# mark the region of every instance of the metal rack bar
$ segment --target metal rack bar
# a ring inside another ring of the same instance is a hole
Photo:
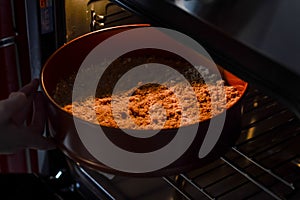
[[[190,184],[196,189],[205,195],[208,199],[212,200],[215,199],[215,198],[210,195],[204,188],[200,187],[192,180],[185,175],[184,174],[180,174],[180,176]]]
[[[276,174],[272,172],[272,170],[266,168],[243,153],[239,151],[236,147],[232,147],[233,152],[234,151],[245,158],[252,163],[264,171],[272,176],[276,179],[289,187],[293,190],[295,190],[295,188],[293,184],[293,183],[288,182]]]
[[[228,174],[225,176],[209,184],[202,188],[207,188],[217,184],[218,183],[228,178],[229,177],[234,175],[234,172],[233,172],[229,174]]]
[[[80,167],[78,167],[78,170],[80,170],[82,174],[83,174],[97,187],[99,191],[101,191],[111,200],[116,200],[116,198],[108,191],[100,184],[87,172],[82,168]]]
[[[261,189],[267,193],[271,196],[278,200],[281,200],[282,198],[270,190],[258,181],[251,177],[251,175],[250,175],[242,170],[242,169],[233,164],[227,159],[225,157],[221,157],[220,159],[227,163],[230,166],[253,183]]]
[[[161,177],[170,185],[178,192],[186,199],[188,200],[192,200],[192,199],[189,194],[188,194],[180,188],[178,187],[176,183],[173,182],[171,178],[167,177]]]

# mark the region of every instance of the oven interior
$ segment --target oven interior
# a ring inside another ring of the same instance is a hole
[[[13,181],[15,188],[24,188],[21,184],[23,179],[25,184],[27,180],[34,180],[36,188],[42,188],[34,196],[40,195],[49,199],[107,199],[111,200],[134,199],[144,200],[157,199],[171,199],[175,200],[194,199],[300,199],[300,150],[299,146],[300,140],[300,122],[294,113],[283,104],[272,97],[267,95],[254,86],[250,84],[243,103],[242,120],[242,130],[239,140],[226,154],[215,161],[195,170],[186,173],[163,177],[145,178],[128,177],[104,173],[86,168],[68,159],[60,152],[55,150],[49,152],[50,176],[29,175],[20,180]],[[134,23],[147,23],[147,19],[142,19],[131,12],[119,6],[108,1],[101,1],[106,4],[99,9],[96,3],[90,5],[88,14],[83,12],[81,17],[75,19],[66,9],[66,21],[73,21],[66,25],[67,41],[88,32],[111,26]],[[65,1],[66,7],[73,11],[82,5]],[[7,193],[11,194],[16,191],[1,182],[1,186]],[[80,22],[76,27],[77,20],[83,20],[90,25],[80,29]],[[26,186],[24,191],[29,190]]]
[[[196,170],[187,173],[169,177],[143,178],[124,177],[93,171],[69,160],[66,162],[68,167],[70,175],[74,180],[72,186],[75,191],[82,192],[85,197],[90,196],[86,199],[123,199],[234,199],[297,199],[299,196],[299,185],[300,175],[299,171],[300,161],[298,145],[300,141],[300,121],[290,110],[274,99],[260,91],[250,84],[249,89],[243,103],[242,128],[241,136],[235,146],[228,152],[218,160]],[[147,19],[142,19],[131,12],[120,7],[106,0],[106,7],[100,5],[101,9],[97,8],[97,3],[91,6],[90,31],[96,30],[106,27],[123,24],[138,23],[142,22],[147,23]]]

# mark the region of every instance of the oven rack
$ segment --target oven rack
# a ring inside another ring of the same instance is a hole
[[[250,88],[246,96],[243,106],[242,130],[241,135],[236,145],[231,148],[231,150],[217,160],[196,170],[174,176],[153,178],[133,178],[109,175],[93,171],[85,168],[77,164],[73,165],[75,173],[77,174],[77,190],[88,190],[90,195],[97,199],[112,199],[135,199],[143,200],[158,199],[187,200],[215,199],[299,199],[300,195],[299,187],[300,179],[300,158],[299,154],[300,134],[300,122],[298,118],[284,106],[256,89]]]

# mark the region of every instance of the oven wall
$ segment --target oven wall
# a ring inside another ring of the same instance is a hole
[[[114,4],[108,0],[94,1],[90,4],[87,3],[90,1],[83,0],[79,0],[75,1],[71,0],[65,0],[66,32],[66,40],[69,41],[87,33],[98,30],[104,28],[121,25],[127,24],[142,23],[147,23],[143,19],[129,12]]]
[[[6,99],[11,92],[16,91],[23,86],[28,83],[34,78],[39,78],[42,65],[47,59],[59,46],[63,44],[65,40],[64,9],[64,1],[58,0],[1,0],[0,3],[0,99]],[[24,173],[39,172],[45,160],[45,152],[30,150],[23,150],[10,155],[0,155],[0,173]]]
[[[25,15],[26,11],[25,1],[9,0],[1,0],[0,3],[0,99],[6,99],[11,92],[16,91],[23,85],[29,82],[31,78],[31,73],[29,61],[29,56],[27,34],[26,23],[26,19]],[[35,168],[36,162],[30,160],[35,158],[31,151],[20,151],[11,155],[0,155],[0,173],[17,172],[28,172]]]

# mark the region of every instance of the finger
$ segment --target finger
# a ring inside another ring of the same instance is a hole
[[[18,127],[16,125],[12,124],[8,124],[7,126],[1,129],[0,136],[0,154],[14,153],[15,152],[19,150],[27,148],[44,150],[48,150],[56,148],[55,141],[51,138],[46,138],[41,135],[43,134],[37,134],[33,128],[27,127],[26,126]],[[5,133],[6,134],[1,134],[1,133]]]
[[[37,79],[33,79],[32,81],[20,89],[19,91],[24,93],[27,96],[31,95],[33,92],[37,91],[39,84],[39,80]]]
[[[57,148],[56,144],[55,144],[53,139],[49,138],[42,138],[41,140],[35,143],[30,147],[27,148],[29,148],[39,150],[52,150]]]
[[[38,92],[33,95],[33,114],[31,123],[30,127],[36,130],[34,131],[39,133],[37,134],[39,134],[43,131],[45,127],[46,116],[45,108],[45,104],[43,94],[40,92]]]
[[[27,141],[25,145],[23,146],[26,148],[41,150],[48,150],[55,149],[56,147],[54,140],[52,138],[48,138],[41,136],[43,135],[32,134],[28,134],[30,137]]]
[[[25,120],[30,120],[29,122],[31,122],[31,119],[33,108],[33,98],[34,97],[31,96],[27,97],[27,102],[24,106],[20,111],[15,113],[12,117],[13,122],[18,126],[24,124]]]
[[[24,123],[25,120],[32,120],[28,118],[31,116],[32,116],[32,95],[37,89],[39,84],[39,80],[37,79],[35,79],[30,82],[30,83],[26,85],[18,91],[24,93],[27,97],[28,100],[27,103],[22,110],[21,110],[13,116],[13,120],[15,123],[15,124],[19,126]]]
[[[8,99],[2,100],[0,105],[1,111],[1,113],[0,118],[1,122],[11,119],[12,117],[16,112],[21,110],[26,106],[27,100],[26,96],[21,92],[14,92],[12,93],[11,93]]]
[[[48,150],[56,148],[56,146],[54,140],[51,138],[49,138],[43,137],[41,132],[37,132],[35,128],[31,127],[22,127],[22,129],[18,129],[18,130],[14,132],[18,134],[14,134],[13,141],[10,142],[13,143],[11,150],[12,148],[17,149],[24,149],[26,148],[44,150]]]
[[[28,138],[27,146],[28,148],[46,150],[57,148],[52,138],[46,138],[42,136],[42,135],[44,131],[46,118],[45,105],[44,97],[42,93],[38,92],[33,94],[33,107],[34,105],[33,113],[33,117],[31,123],[32,124],[28,127],[28,131],[32,133],[30,134],[31,138]]]

